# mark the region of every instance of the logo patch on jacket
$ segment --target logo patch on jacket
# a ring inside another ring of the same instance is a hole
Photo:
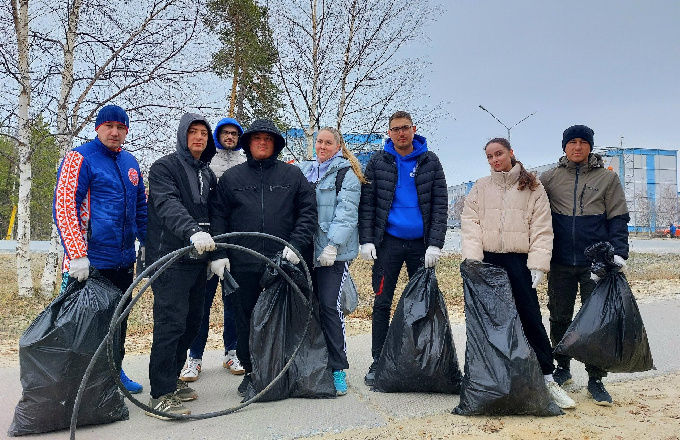
[[[135,186],[137,186],[139,182],[139,176],[136,169],[132,168],[131,167],[128,171],[128,176],[131,183]]]

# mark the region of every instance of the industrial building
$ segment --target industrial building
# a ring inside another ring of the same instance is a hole
[[[344,133],[343,136],[347,148],[351,150],[364,168],[374,151],[383,147],[385,140],[385,136],[377,134]],[[282,153],[282,160],[289,162],[304,160],[305,155],[307,138],[303,129],[296,128],[287,130],[285,135],[287,146]],[[316,132],[313,138],[316,139]],[[315,157],[315,150],[312,155]]]

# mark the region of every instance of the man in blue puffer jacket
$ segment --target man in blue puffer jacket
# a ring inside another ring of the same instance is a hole
[[[144,246],[146,236],[147,207],[145,189],[138,162],[133,155],[121,148],[129,129],[129,118],[123,109],[114,105],[107,105],[100,110],[96,119],[95,130],[98,136],[93,140],[73,149],[66,154],[59,168],[54,198],[53,215],[64,249],[62,290],[69,282],[83,281],[88,278],[90,265],[94,267],[124,293],[132,283],[135,258],[135,238]],[[142,386],[128,378],[121,369],[121,380],[131,393],[142,392]],[[121,322],[121,360],[123,355],[127,322],[127,318]]]
[[[366,167],[365,176],[369,183],[362,186],[361,198],[359,208],[359,236],[362,258],[374,261],[372,273],[372,286],[375,293],[372,320],[372,353],[373,361],[364,379],[366,386],[373,386],[377,363],[387,334],[394,292],[401,267],[406,263],[409,279],[420,266],[434,267],[438,262],[445,239],[448,211],[448,194],[443,168],[436,154],[428,150],[426,139],[416,134],[416,128],[409,113],[397,110],[389,119],[389,139],[383,150],[373,154]]]

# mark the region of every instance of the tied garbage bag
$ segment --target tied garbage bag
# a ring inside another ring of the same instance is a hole
[[[592,262],[592,270],[600,279],[591,295],[578,312],[562,339],[555,349],[555,353],[569,356],[609,372],[639,372],[655,369],[644,325],[635,299],[625,276],[613,261],[614,251],[610,243],[602,242],[593,245],[586,249],[586,255]]]
[[[514,301],[507,272],[501,267],[478,261],[465,260],[461,265],[461,274],[463,279],[467,338],[466,345],[464,373],[459,404],[452,413],[463,415],[521,415],[554,416],[564,414],[550,398],[539,363],[533,350],[527,342]]]
[[[276,378],[290,359],[297,346],[302,343],[291,366],[279,380],[263,395],[260,401],[269,401],[285,399],[290,397],[323,398],[336,397],[336,392],[332,376],[328,366],[328,353],[318,316],[318,305],[312,303],[313,313],[309,328],[303,338],[310,307],[309,298],[314,296],[310,294],[305,274],[293,264],[282,258],[280,254],[274,260],[294,281],[306,297],[295,292],[293,288],[275,269],[268,267],[260,282],[261,286],[265,289],[261,294],[252,313],[250,337],[250,348],[253,372],[252,381],[246,392],[246,401],[252,398]]]
[[[41,312],[26,330],[19,341],[20,377],[23,389],[22,397],[16,406],[13,421],[8,432],[11,437],[69,428],[75,399],[83,376],[95,352],[108,333],[111,319],[122,294],[114,285],[92,268],[89,278],[84,282],[73,282]],[[110,373],[108,360],[105,350],[97,360],[83,393],[77,422],[78,426],[108,423],[128,419],[129,414],[123,397]],[[113,346],[119,347],[119,334],[116,334]],[[113,350],[118,364],[120,354]]]
[[[457,394],[460,390],[461,376],[447,312],[443,297],[438,285],[434,268],[427,268],[423,266],[412,277],[403,292],[390,325],[383,348],[376,367],[373,390],[385,392],[435,392]]]

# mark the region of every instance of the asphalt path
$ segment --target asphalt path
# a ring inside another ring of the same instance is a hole
[[[630,249],[632,252],[645,253],[672,254],[680,254],[680,238],[676,239],[666,238],[643,238],[631,237],[629,240]],[[460,229],[448,229],[443,250],[446,252],[460,252],[461,248]]]
[[[347,395],[333,399],[290,399],[274,402],[256,403],[233,414],[200,421],[163,421],[143,415],[143,411],[128,401],[130,419],[105,425],[80,427],[76,432],[76,439],[98,440],[126,438],[179,440],[228,438],[232,440],[245,439],[283,440],[299,438],[324,433],[337,433],[352,429],[386,426],[390,421],[437,415],[449,415],[452,424],[466,423],[466,418],[449,413],[459,402],[459,396],[430,393],[386,393],[372,392],[363,383],[363,377],[370,363],[371,334],[348,337],[347,345],[350,368],[347,372],[349,390]],[[629,380],[680,371],[680,334],[677,330],[677,321],[680,316],[680,292],[669,299],[641,302],[640,309],[647,332],[656,370],[631,374],[610,374],[605,382]],[[199,394],[199,399],[186,404],[194,414],[218,411],[237,405],[240,399],[235,392],[242,377],[231,375],[223,368],[219,351],[209,351],[204,354],[203,368],[200,379],[192,385]],[[7,432],[12,420],[15,406],[22,394],[19,367],[0,368],[3,384],[0,401],[0,439]],[[148,354],[125,357],[124,368],[128,375],[143,384],[144,390],[139,399],[148,403]],[[567,387],[567,391],[577,392],[587,385],[587,374],[582,364],[574,361],[571,366],[575,381]],[[459,361],[462,369],[465,350],[465,324],[456,324],[451,327]],[[68,439],[68,430],[22,437],[28,439]],[[527,416],[527,423],[532,423],[532,418]],[[584,405],[595,405],[589,401]]]

